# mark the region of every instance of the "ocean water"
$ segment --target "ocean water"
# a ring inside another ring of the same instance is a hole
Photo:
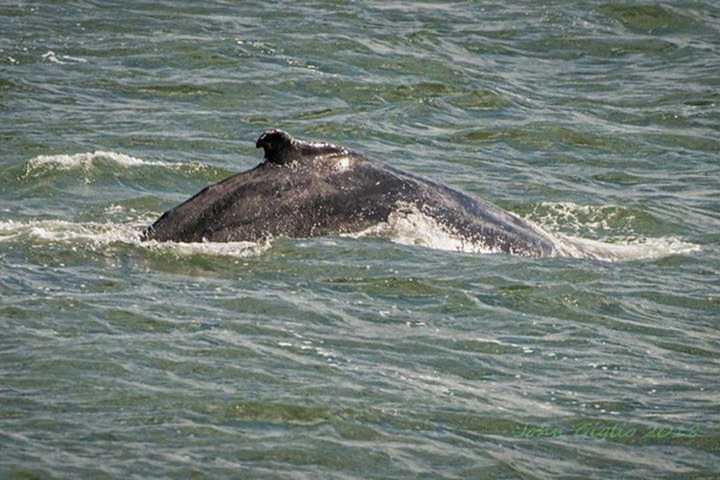
[[[329,478],[566,479],[609,478],[711,479],[720,472],[720,5],[710,0],[669,0],[665,2],[374,2],[0,1],[0,479],[77,478]],[[138,241],[143,226],[208,184],[256,165],[262,159],[254,141],[265,128],[283,128],[298,137],[334,142],[489,200],[559,236],[579,237],[623,256],[537,258],[440,249],[369,236],[273,240],[264,244],[146,244]]]

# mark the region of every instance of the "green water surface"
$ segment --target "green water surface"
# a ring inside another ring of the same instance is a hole
[[[712,0],[670,0],[666,2],[524,1],[429,2],[79,1],[0,1],[0,479],[79,478],[187,478],[708,479],[720,476],[720,6]],[[265,247],[147,246],[136,241],[141,227],[206,185],[259,163],[255,138],[273,126],[299,137],[330,141],[492,201],[555,232],[614,243],[631,243],[659,249],[663,255],[615,263],[571,258],[536,259],[506,255],[477,255],[402,245],[375,238],[276,239]]]

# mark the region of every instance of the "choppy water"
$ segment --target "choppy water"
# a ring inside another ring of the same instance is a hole
[[[720,285],[720,9],[714,1],[671,1],[658,5],[636,2],[354,2],[0,2],[0,478],[716,478],[720,469],[719,355]],[[621,262],[456,253],[402,245],[375,238],[277,239],[269,244],[144,245],[137,241],[141,227],[209,183],[259,163],[253,141],[267,127],[284,128],[297,136],[341,143],[375,158],[476,194],[560,234],[636,247],[639,255]]]

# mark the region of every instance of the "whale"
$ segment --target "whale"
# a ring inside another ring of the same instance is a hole
[[[263,131],[255,145],[264,150],[264,159],[259,165],[206,187],[184,202],[164,213],[142,233],[142,240],[162,242],[262,242],[280,236],[295,239],[326,236],[357,235],[383,231],[382,227],[397,223],[399,219],[423,219],[418,225],[431,225],[449,237],[476,246],[483,252],[500,252],[538,257],[557,256],[561,252],[554,238],[537,226],[484,200],[433,180],[370,159],[358,152],[332,143],[299,140],[279,128]]]

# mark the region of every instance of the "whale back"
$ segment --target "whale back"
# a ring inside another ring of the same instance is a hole
[[[408,188],[402,180],[380,169],[374,168],[366,158],[345,148],[325,143],[310,143],[292,139],[283,132],[273,130],[265,133],[258,139],[257,146],[265,149],[265,161],[253,169],[237,174],[204,189],[178,206],[166,212],[143,233],[146,240],[190,242],[209,241],[257,241],[276,236],[285,236],[294,238],[353,232],[366,228],[386,219],[398,194]]]
[[[265,161],[251,170],[237,174],[204,189],[180,205],[164,213],[143,235],[146,240],[186,242],[215,241],[258,241],[277,236],[301,238],[359,232],[389,221],[391,216],[408,207],[432,219],[454,234],[470,242],[477,242],[490,250],[538,255],[552,255],[555,251],[552,241],[546,234],[520,218],[489,203],[435,182],[385,165],[372,162],[360,154],[336,145],[300,141],[279,130],[269,130],[259,137],[256,145],[265,151]]]

